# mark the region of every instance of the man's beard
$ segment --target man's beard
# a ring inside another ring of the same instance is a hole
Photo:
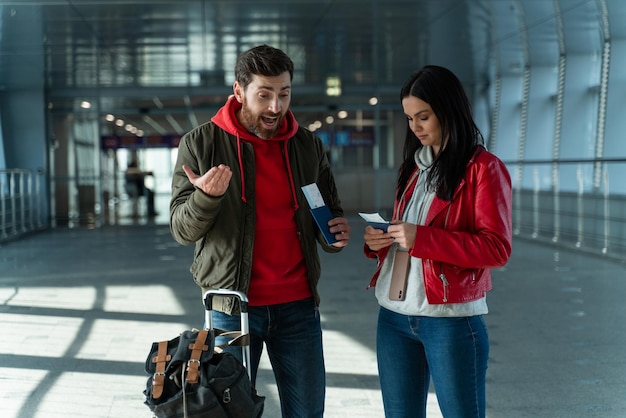
[[[261,119],[261,115],[255,115],[250,112],[247,106],[244,102],[240,111],[241,113],[241,117],[244,127],[250,132],[262,139],[270,139],[275,137],[284,119],[284,115],[276,114],[267,115],[273,117],[277,117],[276,123],[274,129],[268,129],[264,128]]]

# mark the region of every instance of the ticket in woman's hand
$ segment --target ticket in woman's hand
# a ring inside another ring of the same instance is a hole
[[[379,213],[360,213],[359,214],[368,224],[376,229],[380,229],[386,232],[389,225],[389,222],[384,219]]]

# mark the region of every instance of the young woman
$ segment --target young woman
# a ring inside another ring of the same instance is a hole
[[[425,66],[410,77],[401,90],[401,101],[408,124],[401,167],[398,176],[393,219],[386,232],[367,226],[364,236],[366,257],[378,259],[378,267],[371,280],[380,306],[377,331],[377,358],[386,418],[425,417],[429,384],[432,377],[441,411],[445,418],[485,417],[486,402],[485,385],[489,348],[488,334],[482,315],[487,314],[486,293],[492,288],[490,269],[505,265],[511,253],[512,228],[511,221],[511,182],[507,169],[499,159],[484,148],[482,136],[474,122],[469,101],[458,78],[445,67]]]

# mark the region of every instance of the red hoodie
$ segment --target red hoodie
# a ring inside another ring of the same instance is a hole
[[[241,152],[240,141],[253,144],[255,163],[255,205],[256,216],[254,249],[251,279],[248,294],[250,306],[271,305],[301,300],[312,296],[307,277],[305,262],[298,236],[295,214],[297,207],[294,184],[287,152],[287,142],[298,131],[298,124],[292,113],[288,111],[275,137],[270,139],[262,139],[247,131],[238,121],[235,113],[243,106],[232,96],[212,119],[213,123],[237,138],[239,152]],[[240,170],[243,184],[244,175],[240,156]],[[242,198],[245,202],[245,190],[242,185]]]

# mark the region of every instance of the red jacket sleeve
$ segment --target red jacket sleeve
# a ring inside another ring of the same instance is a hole
[[[418,226],[414,245],[410,252],[413,256],[454,265],[459,267],[479,269],[504,266],[507,262],[512,252],[512,193],[510,176],[504,164],[492,154],[484,151],[475,156],[475,162],[468,164],[465,180],[458,188],[452,201],[445,201],[435,198],[430,208],[426,225]]]

